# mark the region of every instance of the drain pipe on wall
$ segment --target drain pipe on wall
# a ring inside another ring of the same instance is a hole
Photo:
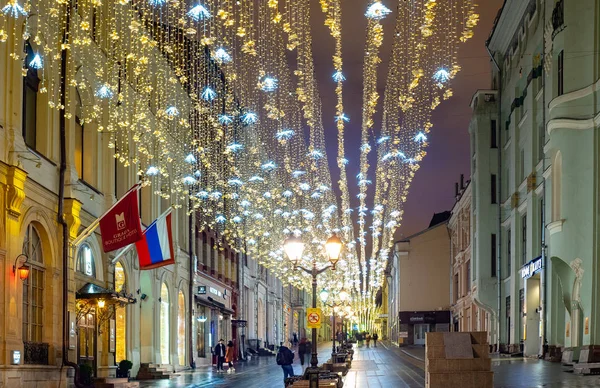
[[[502,295],[501,261],[502,243],[502,207],[501,203],[502,185],[502,144],[501,140],[503,131],[501,123],[502,89],[502,72],[494,56],[489,48],[489,41],[487,41],[485,46],[492,62],[498,73],[497,91],[498,99],[498,117],[497,132],[498,140],[497,161],[498,165],[497,180],[497,197],[499,201],[497,209],[497,252],[496,256],[497,300],[497,320],[496,351],[500,352],[501,319]]]
[[[61,109],[59,115],[60,159],[58,205],[58,222],[61,226],[62,232],[62,269],[63,283],[62,287],[63,305],[63,323],[62,358],[63,366],[73,367],[75,371],[74,381],[76,388],[82,388],[86,387],[80,381],[79,365],[68,360],[69,323],[68,302],[68,283],[69,275],[68,271],[69,255],[69,238],[68,225],[65,219],[64,212],[65,188],[65,178],[67,166],[66,151],[66,126],[65,109]],[[65,107],[65,99],[67,85],[66,84],[67,50],[63,49],[61,53],[61,105]],[[70,12],[72,11],[70,3],[66,18],[66,28],[63,34],[63,43],[67,44],[69,40]]]
[[[541,314],[542,326],[542,358],[545,358],[548,349],[547,345],[547,315],[546,304],[547,282],[548,278],[546,261],[547,259],[546,252],[547,248],[546,243],[546,212],[545,208],[546,204],[546,179],[542,179],[543,191],[541,202],[541,221],[542,225],[541,236],[541,250],[542,270],[543,276],[541,280],[542,308]],[[545,143],[546,135],[546,81],[545,83],[546,76],[545,71],[542,71],[541,79],[542,85],[542,105],[543,103],[542,115],[544,136],[543,138]],[[543,153],[541,156],[542,160],[542,175],[545,171],[546,165],[545,151],[544,153],[545,144],[541,149]],[[546,21],[546,17],[545,4],[542,13],[542,25],[545,29]],[[545,56],[546,50],[546,40],[543,38],[543,44],[542,51]],[[541,69],[545,69],[543,65]]]
[[[196,366],[194,358],[193,335],[193,324],[194,320],[193,307],[193,289],[195,269],[194,266],[194,254],[193,250],[195,233],[195,219],[191,199],[188,199],[188,210],[190,213],[188,217],[188,240],[189,262],[189,275],[188,298],[188,308],[189,316],[187,332],[189,347],[189,353],[190,367],[196,370]]]

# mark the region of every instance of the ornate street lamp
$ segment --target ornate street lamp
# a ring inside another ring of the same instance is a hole
[[[21,255],[18,255],[13,266],[13,272],[15,275],[18,273],[19,278],[23,281],[27,279],[29,275],[30,270],[29,266],[25,265],[25,264],[28,260],[28,256],[24,254],[19,254]],[[25,259],[17,269],[17,262],[18,264],[20,258],[24,258]]]
[[[349,295],[344,289],[337,295],[341,303],[332,302],[334,303],[327,303],[330,293],[325,289],[323,289],[320,294],[320,297],[322,304],[331,308],[332,308],[332,317],[333,321],[332,324],[333,328],[332,330],[333,334],[332,353],[332,362],[335,363],[335,358],[337,353],[336,350],[336,314],[340,313],[340,307],[345,306]],[[343,327],[343,320],[342,325]]]
[[[321,269],[317,269],[317,262],[315,257],[312,261],[312,269],[303,268],[299,263],[302,257],[304,250],[304,244],[300,238],[295,236],[289,236],[284,242],[283,247],[286,254],[295,267],[300,269],[312,276],[312,307],[317,308],[317,276],[330,268],[335,270],[335,266],[338,261],[342,246],[342,242],[334,233],[327,241],[325,245],[325,249],[327,257],[331,264]],[[317,353],[317,328],[312,328],[312,348],[311,365],[305,372],[309,375],[309,388],[318,388],[319,371]]]

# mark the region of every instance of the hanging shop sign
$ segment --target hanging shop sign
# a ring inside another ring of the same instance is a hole
[[[201,285],[199,286],[198,286],[197,290],[197,294],[206,294],[206,287],[205,285]]]
[[[537,258],[532,260],[523,266],[520,271],[521,271],[521,275],[523,279],[527,279],[533,276],[542,269],[542,258],[541,256]]]

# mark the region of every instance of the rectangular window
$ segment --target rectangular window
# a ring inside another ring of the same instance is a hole
[[[76,170],[78,174],[78,179],[83,179],[83,162],[84,154],[83,156],[84,150],[84,140],[83,127],[81,124],[80,120],[77,116],[75,119],[75,151],[74,162]]]
[[[525,264],[527,261],[527,217],[525,214],[522,218],[521,222],[522,228],[522,248],[521,246],[522,252],[522,264]]]
[[[28,76],[24,78],[23,99],[23,123],[22,132],[25,143],[30,149],[36,149],[36,126],[37,122],[36,118],[37,114],[37,93],[39,80],[37,80],[37,76],[30,75],[31,70],[28,71]]]
[[[558,64],[557,69],[558,73],[557,80],[557,84],[558,96],[559,96],[563,95],[564,91],[564,51],[561,51],[558,56]]]
[[[521,149],[520,154],[520,176],[519,185],[525,178],[525,150],[523,149]]]
[[[496,120],[491,120],[491,148],[497,148],[497,131]]]
[[[497,260],[497,241],[496,234],[491,234],[491,275],[492,277],[496,277],[497,269],[497,264],[496,266]]]
[[[460,298],[459,293],[460,293],[459,286],[459,277],[458,273],[454,275],[454,302],[456,303],[459,298]]]
[[[507,232],[507,277],[512,275],[512,240],[511,229],[508,229]]]
[[[506,299],[505,303],[506,329],[506,335],[507,335],[506,339],[506,343],[510,343],[511,317],[511,311],[510,313],[511,307],[511,301],[510,296],[507,296]]]
[[[495,174],[491,174],[491,202],[492,204],[496,204],[497,202],[497,178]]]
[[[469,259],[466,264],[466,282],[465,293],[463,294],[467,295],[469,293],[471,285],[471,262]]]

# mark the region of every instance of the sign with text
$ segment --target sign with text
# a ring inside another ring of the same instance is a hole
[[[202,285],[201,285],[199,286],[198,286],[197,290],[197,294],[206,294],[206,286]]]
[[[321,327],[322,317],[322,313],[320,308],[307,308],[307,328],[312,329],[318,329]]]
[[[542,269],[542,258],[541,256],[524,265],[521,269],[521,275],[523,279],[527,279],[533,276]]]
[[[399,338],[408,338],[408,331],[402,331],[400,332],[399,333]]]

